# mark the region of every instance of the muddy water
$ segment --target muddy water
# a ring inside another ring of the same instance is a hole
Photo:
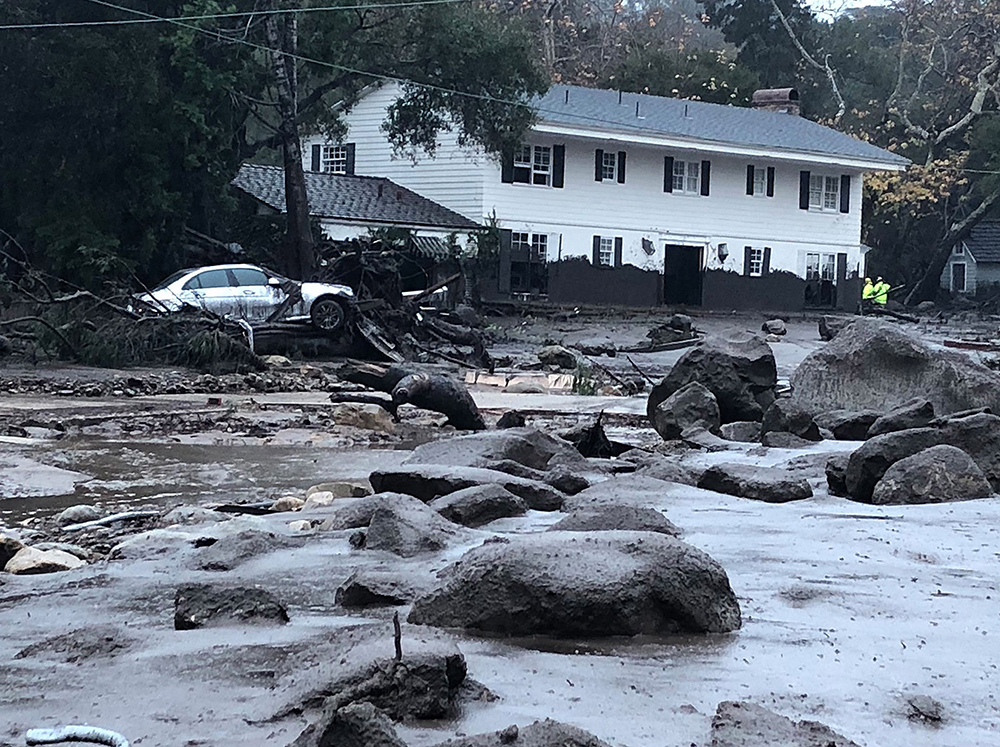
[[[235,440],[219,443],[173,443],[87,439],[67,441],[0,445],[0,523],[48,514],[79,503],[99,504],[106,509],[216,502],[263,500],[290,493],[300,494],[317,482],[366,478],[373,469],[398,465],[408,456],[408,451],[385,449],[348,449],[319,446],[246,444]]]

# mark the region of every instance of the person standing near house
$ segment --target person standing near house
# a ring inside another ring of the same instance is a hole
[[[862,291],[861,313],[864,314],[871,311],[875,291],[873,282],[870,277],[866,277]]]
[[[885,282],[883,278],[879,276],[876,281],[873,291],[873,302],[879,306],[884,308],[887,302],[890,289],[890,285]]]

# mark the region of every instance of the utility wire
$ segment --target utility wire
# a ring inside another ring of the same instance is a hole
[[[374,3],[351,5],[265,10],[208,14],[174,17],[156,17],[91,21],[12,24],[0,25],[0,30],[24,30],[133,25],[249,17],[273,15],[358,10],[370,10],[429,6],[466,3],[473,0],[406,0],[398,2]]]

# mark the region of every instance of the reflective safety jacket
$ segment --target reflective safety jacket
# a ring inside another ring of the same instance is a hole
[[[873,301],[878,304],[885,305],[888,299],[888,294],[890,290],[890,284],[883,282],[879,283],[874,286]]]
[[[875,294],[875,287],[870,281],[864,285],[862,293],[862,298],[867,300],[873,298]]]

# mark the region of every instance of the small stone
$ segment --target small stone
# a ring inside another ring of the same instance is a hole
[[[288,523],[287,525],[290,530],[294,532],[305,532],[313,530],[313,524],[307,520],[296,520]]]
[[[322,483],[309,487],[306,492],[307,499],[316,492],[330,492],[337,498],[364,497],[373,493],[370,483],[366,480],[359,480],[357,481],[341,481]]]
[[[273,512],[286,512],[297,511],[305,507],[306,501],[295,496],[287,495],[279,498],[270,506],[269,510]]]
[[[8,535],[0,534],[0,567],[6,566],[7,562],[17,554],[20,550],[24,548],[24,544],[16,538]]]
[[[91,505],[83,504],[69,507],[61,512],[55,517],[55,521],[59,526],[63,526],[97,520],[103,517],[103,513]]]
[[[761,330],[769,335],[780,336],[787,334],[787,328],[785,322],[781,319],[771,319],[762,324]]]
[[[496,425],[496,429],[520,428],[526,426],[526,420],[524,414],[514,410],[508,410],[500,417]]]
[[[908,697],[907,702],[908,711],[907,715],[910,720],[936,723],[940,723],[943,719],[943,705],[937,700],[927,695],[919,694]]]
[[[263,360],[266,365],[270,367],[291,367],[292,361],[287,357],[280,355],[268,355],[263,357]]]
[[[499,740],[502,744],[510,744],[514,742],[518,739],[519,731],[516,724],[512,724],[499,732],[498,736]]]

